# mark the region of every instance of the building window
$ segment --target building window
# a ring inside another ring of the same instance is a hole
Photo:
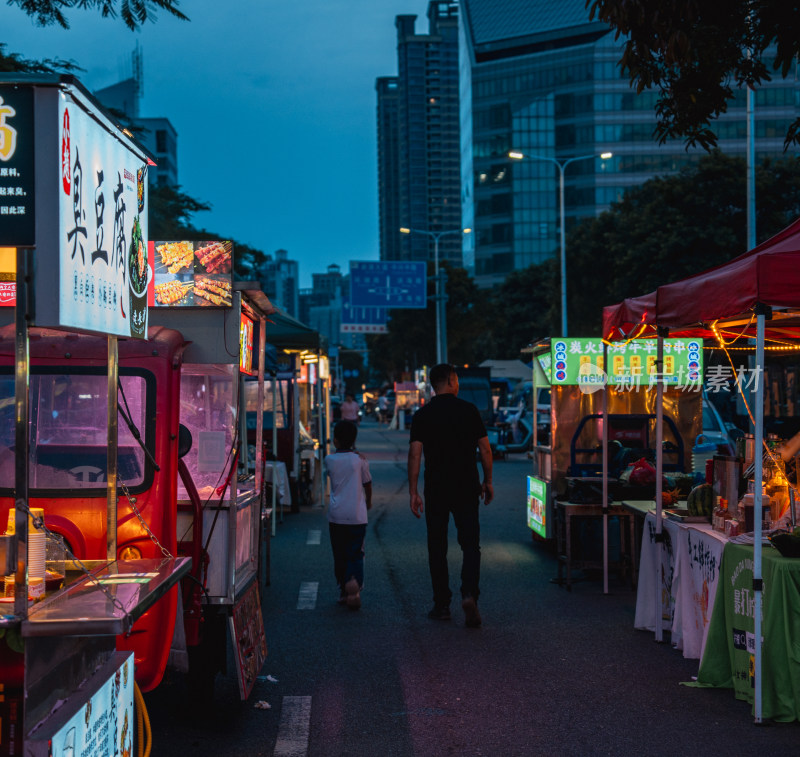
[[[166,130],[156,130],[156,151],[159,153],[163,153],[167,151],[167,134]]]

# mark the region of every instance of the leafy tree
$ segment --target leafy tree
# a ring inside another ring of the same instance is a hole
[[[480,290],[464,268],[452,266],[446,261],[441,264],[447,274],[446,288],[448,299],[446,304],[447,337],[448,357],[449,361],[459,365],[476,364],[492,356],[492,346],[489,337],[487,305],[488,299],[486,292]]]
[[[122,20],[129,29],[136,30],[147,21],[156,21],[155,9],[165,10],[173,16],[182,20],[188,20],[188,17],[178,10],[179,0],[7,0],[8,5],[16,5],[34,20],[39,26],[49,26],[56,24],[68,30],[69,26],[65,13],[76,8],[83,10],[99,10],[103,18],[109,17],[116,18],[118,11]]]
[[[0,43],[0,73],[16,73],[49,74],[60,72],[74,72],[82,70],[75,62],[56,59],[45,59],[41,61],[36,61],[23,58],[19,53],[6,52],[6,43]]]
[[[726,111],[736,87],[749,86],[754,88],[771,79],[770,68],[785,77],[793,67],[800,48],[800,15],[795,4],[777,0],[726,0],[676,0],[655,3],[650,0],[585,0],[591,16],[604,21],[627,39],[620,62],[638,93],[651,86],[658,89],[656,136],[660,144],[671,138],[684,138],[687,146],[698,145],[708,150],[718,142],[709,122]],[[785,146],[800,143],[800,121],[799,117],[788,128]]]
[[[536,339],[554,334],[560,322],[560,285],[558,261],[554,259],[512,272],[502,283],[494,287],[489,294],[489,309],[491,316],[491,352],[488,357],[496,359],[519,359],[521,349]]]
[[[149,200],[148,233],[151,238],[167,240],[186,239],[188,234],[194,235],[198,233],[192,226],[191,221],[194,214],[212,209],[210,204],[199,201],[180,191],[180,187],[158,186],[149,193]]]
[[[680,279],[725,262],[746,251],[746,176],[744,159],[725,156],[716,150],[674,176],[655,178],[627,192],[622,200],[598,217],[584,221],[569,234],[567,245],[568,314],[571,334],[599,335],[603,307],[653,290],[662,284]],[[758,241],[764,241],[800,215],[800,160],[765,161],[756,171]]]

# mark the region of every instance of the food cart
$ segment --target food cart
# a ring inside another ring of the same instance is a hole
[[[147,644],[153,627],[171,638],[176,616],[177,582],[189,571],[190,558],[177,556],[173,518],[145,526],[146,490],[158,461],[178,452],[164,428],[157,449],[154,424],[156,375],[169,384],[173,371],[143,346],[148,326],[147,290],[152,276],[143,250],[147,235],[147,155],[105,112],[73,76],[1,76],[0,86],[3,169],[0,173],[0,244],[13,248],[12,288],[6,285],[3,300],[15,306],[1,310],[2,406],[6,414],[2,443],[1,518],[10,527],[0,541],[0,561],[9,591],[0,611],[0,677],[4,689],[0,704],[0,753],[38,755],[131,753],[134,728],[134,648],[139,637]],[[58,503],[68,500],[85,514],[84,530],[69,533],[70,553],[48,563],[45,549],[59,523]],[[119,427],[117,398],[128,385],[131,423],[144,438]],[[120,368],[118,339],[123,338],[142,369]],[[141,667],[144,678],[156,677],[169,649]],[[124,496],[131,506],[118,521],[118,488],[132,484]],[[120,542],[139,530],[141,551]],[[170,334],[159,345],[167,350],[177,345]],[[146,629],[142,637],[132,636],[134,627]],[[76,355],[75,371],[64,369]]]
[[[773,460],[778,454],[767,445],[763,434],[765,356],[767,347],[782,351],[793,348],[800,333],[800,289],[797,273],[800,256],[800,219],[765,242],[725,264],[604,309],[603,332],[609,340],[656,335],[660,342],[667,334],[705,337],[727,354],[734,350],[748,350],[754,358],[747,381],[753,386],[751,407],[755,440],[751,480],[764,482],[764,459]],[[800,716],[800,701],[795,694],[797,673],[790,648],[796,644],[796,634],[786,630],[797,628],[800,609],[789,597],[796,596],[800,578],[796,560],[784,557],[762,540],[763,486],[753,487],[753,529],[747,545],[728,541],[722,553],[720,589],[710,611],[708,638],[698,676],[698,684],[734,687],[737,698],[751,702],[756,724],[766,717],[792,721]],[[659,507],[656,526],[662,527]]]
[[[0,754],[131,754],[135,726],[133,700],[142,719],[142,692],[158,686],[170,657],[200,682],[208,683],[225,658],[228,627],[233,637],[242,697],[246,698],[267,652],[256,578],[264,501],[261,465],[251,477],[242,469],[247,456],[240,387],[244,373],[256,374],[263,394],[263,358],[268,299],[251,285],[231,283],[232,247],[225,243],[189,243],[192,253],[172,271],[147,238],[147,157],[71,76],[0,83],[5,122],[22,133],[18,148],[36,151],[35,174],[31,175],[32,155],[0,175],[23,187],[20,215],[36,217],[30,228],[3,226],[1,243],[16,242],[15,307],[0,312],[7,325],[0,330],[0,406],[10,419],[0,440],[0,519],[11,528],[0,541],[0,562],[13,596],[5,598],[0,623],[0,677],[2,681]],[[61,571],[36,575],[43,542],[62,547]]]
[[[271,504],[264,499],[263,417],[256,417],[255,436],[249,435],[246,423],[246,382],[255,388],[256,401],[263,405],[266,394],[263,357],[272,305],[256,283],[232,281],[228,302],[207,304],[189,299],[150,308],[150,322],[156,328],[173,330],[185,340],[181,356],[178,398],[173,411],[179,424],[178,442],[187,445],[175,468],[166,472],[176,480],[178,549],[192,556],[192,572],[183,589],[185,645],[177,638],[173,658],[186,650],[191,679],[208,694],[216,672],[226,670],[227,633],[231,634],[241,697],[246,700],[267,653],[257,584],[263,513]],[[256,462],[251,472],[247,462],[251,456]]]
[[[317,331],[282,312],[274,312],[269,318],[267,338],[268,348],[274,352],[263,410],[268,421],[265,439],[270,451],[286,469],[292,509],[297,512],[300,504],[308,505],[322,502],[324,482],[320,473],[330,438],[330,388],[331,378],[325,340]],[[269,426],[273,418],[277,422]]]
[[[669,424],[666,438],[658,437],[656,425],[658,399],[653,380],[656,350],[654,341],[608,346],[599,338],[551,338],[532,347],[534,417],[539,417],[538,386],[550,386],[549,437],[543,445],[541,435],[534,448],[533,475],[528,477],[527,521],[535,540],[557,538],[560,562],[566,563],[568,588],[572,558],[571,518],[603,518],[603,558],[596,562],[604,568],[604,587],[607,592],[608,535],[607,520],[610,513],[631,519],[621,506],[622,499],[653,500],[655,485],[641,486],[625,479],[626,468],[661,448],[669,456],[665,469],[679,475],[690,466],[691,441],[696,437],[702,423],[700,384],[702,372],[692,365],[695,353],[702,355],[691,340],[670,342],[668,366],[670,387],[663,395],[662,404]],[[630,528],[631,548],[635,539]]]

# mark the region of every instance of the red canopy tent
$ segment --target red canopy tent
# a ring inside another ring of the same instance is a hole
[[[659,340],[659,362],[662,355],[662,340],[667,332],[672,336],[712,337],[721,341],[739,337],[756,337],[756,369],[763,377],[764,359],[764,343],[767,338],[780,342],[800,337],[800,218],[794,223],[753,249],[726,263],[679,281],[658,287],[656,291],[603,308],[603,333],[606,339],[615,340],[657,336]],[[754,525],[754,584],[759,586],[762,576],[761,487],[756,487]],[[754,399],[756,450],[763,445],[763,381],[757,383]],[[755,649],[755,720],[761,723],[762,649],[759,643]],[[659,449],[656,498],[657,532],[661,531],[661,458]],[[761,589],[755,588],[755,639],[761,639]],[[760,481],[762,474],[762,457],[756,453],[754,479]],[[662,412],[658,410],[659,426]]]

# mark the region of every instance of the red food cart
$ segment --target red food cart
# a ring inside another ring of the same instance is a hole
[[[0,411],[7,419],[0,434],[0,524],[14,526],[0,540],[0,564],[11,594],[0,607],[0,754],[132,753],[135,697],[159,684],[170,656],[199,677],[209,683],[224,653],[228,628],[233,633],[243,699],[248,694],[267,651],[256,581],[263,508],[260,422],[257,429],[255,473],[247,475],[242,384],[247,373],[256,376],[262,394],[266,315],[274,309],[261,291],[230,281],[232,248],[226,243],[196,243],[190,271],[166,280],[147,245],[147,156],[112,120],[72,76],[0,80],[0,100],[6,129],[14,131],[16,152],[1,177],[21,187],[15,210],[24,222],[1,226],[0,244],[15,246],[16,307],[0,310]],[[36,576],[40,536],[67,549],[62,572]],[[155,286],[170,290],[204,290],[200,299],[167,297],[155,308]],[[38,579],[49,589],[40,601],[31,602]]]

